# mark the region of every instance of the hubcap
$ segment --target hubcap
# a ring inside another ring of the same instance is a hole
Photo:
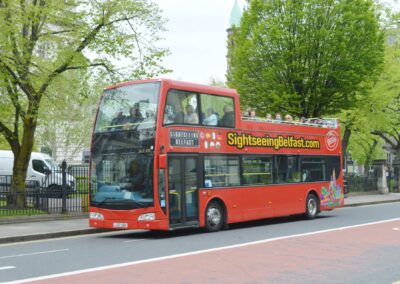
[[[316,202],[315,200],[311,198],[308,202],[308,211],[310,215],[315,215],[316,213],[317,207]]]
[[[220,223],[221,219],[221,215],[219,211],[215,208],[209,208],[208,212],[207,213],[207,218],[210,225],[214,226]]]

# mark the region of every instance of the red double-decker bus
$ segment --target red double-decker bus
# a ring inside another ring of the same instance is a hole
[[[301,214],[311,219],[316,217],[319,212],[343,206],[343,179],[341,165],[341,148],[339,127],[335,120],[325,120],[314,123],[285,122],[241,117],[238,94],[236,90],[162,79],[154,79],[124,83],[106,88],[100,102],[92,139],[90,166],[90,226],[100,228],[167,230],[191,227],[204,227],[210,231],[216,231],[231,223],[288,215]]]

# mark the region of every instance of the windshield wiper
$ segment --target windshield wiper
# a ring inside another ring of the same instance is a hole
[[[138,206],[143,207],[147,206],[143,203],[130,199],[121,199],[113,197],[106,197],[101,201],[96,203],[97,207],[98,206],[104,205],[107,201],[113,200],[117,201],[121,203],[133,203]]]
[[[113,197],[107,197],[105,198],[101,201],[97,202],[97,205],[102,205],[106,202],[110,200],[117,200],[117,198]]]

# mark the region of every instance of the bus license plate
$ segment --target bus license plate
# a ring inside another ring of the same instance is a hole
[[[128,224],[126,223],[115,223],[117,222],[113,223],[113,228],[128,228]]]

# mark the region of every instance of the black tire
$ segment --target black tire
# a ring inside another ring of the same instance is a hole
[[[210,202],[206,209],[205,214],[205,222],[206,230],[210,232],[215,232],[220,230],[224,224],[224,212],[221,205],[217,202],[213,201],[211,202]]]
[[[319,201],[315,194],[308,194],[306,201],[306,211],[305,215],[306,219],[313,219],[318,215],[319,211]]]

